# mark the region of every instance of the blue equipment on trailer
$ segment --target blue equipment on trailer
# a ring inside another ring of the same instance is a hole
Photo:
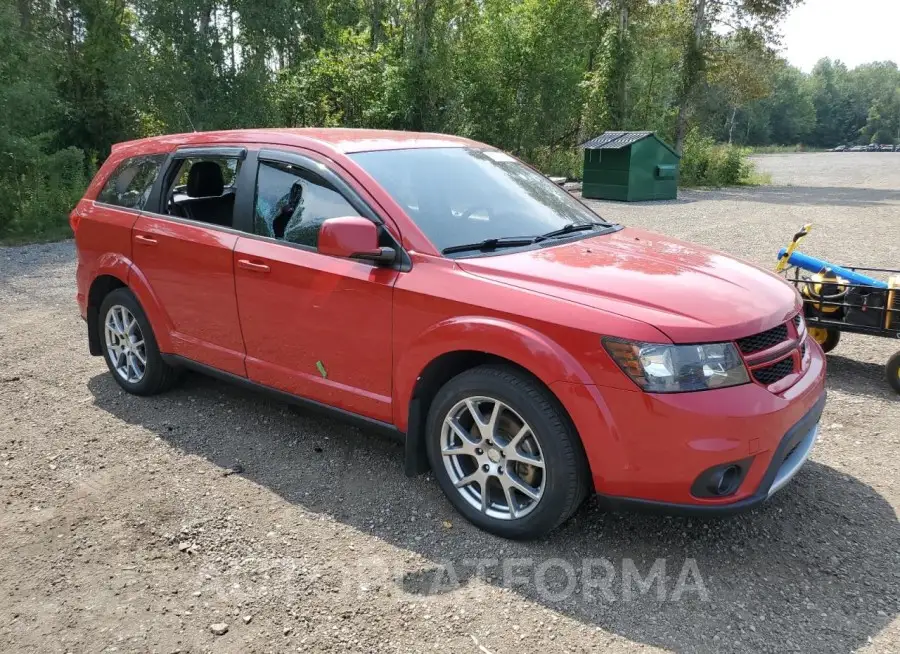
[[[798,252],[793,252],[788,256],[787,263],[810,272],[819,273],[826,269],[838,277],[845,279],[852,284],[865,285],[880,288],[888,288],[888,283],[859,273],[854,269],[846,268],[832,264]],[[778,254],[780,260],[787,252],[787,248],[782,248]]]
[[[838,266],[796,251],[798,244],[809,232],[812,226],[808,224],[795,234],[789,245],[779,251],[776,272],[784,274],[786,279],[796,287],[804,301],[804,315],[808,333],[827,353],[837,346],[842,331],[900,339],[900,270],[851,266]],[[896,392],[900,394],[900,351],[888,359],[886,374],[888,381]],[[800,269],[814,274],[801,277]],[[871,274],[887,276],[888,280],[879,279]],[[790,270],[794,271],[793,278],[787,275]]]

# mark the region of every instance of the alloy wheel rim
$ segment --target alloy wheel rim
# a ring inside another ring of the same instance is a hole
[[[116,373],[125,381],[131,383],[137,383],[142,380],[146,370],[146,351],[144,337],[135,316],[125,307],[121,305],[114,305],[108,310],[105,320],[105,340],[109,358]]]
[[[462,498],[474,508],[489,517],[504,520],[520,519],[532,512],[540,502],[546,486],[546,474],[544,458],[537,438],[530,426],[516,411],[496,398],[473,396],[460,401],[450,409],[443,422],[440,442],[443,463],[451,481]]]

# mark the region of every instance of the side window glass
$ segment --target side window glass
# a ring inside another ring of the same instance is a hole
[[[310,247],[316,247],[320,225],[328,218],[358,215],[358,211],[335,189],[321,176],[304,168],[285,163],[261,162],[258,173],[254,223],[254,233]]]
[[[98,197],[98,201],[109,204],[137,210],[143,209],[158,175],[164,158],[163,156],[134,157],[125,161],[116,169],[105,184]]]
[[[241,162],[237,158],[217,157],[200,157],[196,158],[175,159],[167,175],[168,189],[165,198],[165,210],[167,214],[182,217],[201,222],[228,227],[232,227],[235,198],[234,184],[239,172]]]

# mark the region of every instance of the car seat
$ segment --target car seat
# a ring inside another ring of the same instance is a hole
[[[225,190],[223,174],[219,163],[214,161],[198,161],[193,164],[189,170],[186,188],[187,197],[179,202],[180,207],[188,219],[231,227],[234,207],[234,193],[232,189]]]

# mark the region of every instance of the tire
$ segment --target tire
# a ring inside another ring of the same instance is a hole
[[[438,392],[431,405],[427,419],[426,450],[437,481],[450,502],[468,520],[483,530],[502,537],[514,539],[531,539],[544,536],[570,518],[586,497],[589,489],[590,473],[580,439],[555,397],[535,379],[513,367],[498,365],[483,365],[464,372],[447,382]],[[482,418],[480,427],[471,407]],[[458,454],[444,455],[443,451],[452,449]],[[488,488],[486,503],[483,482]],[[457,429],[450,426],[452,418]]]
[[[104,359],[115,381],[126,391],[132,394],[144,396],[158,394],[172,387],[179,378],[179,370],[170,366],[162,359],[153,331],[144,311],[130,290],[126,288],[117,288],[108,294],[101,304],[98,317],[98,327]],[[126,330],[128,334],[127,344],[123,334]],[[111,321],[112,328],[107,329],[107,322]],[[143,367],[140,362],[142,355],[144,359]],[[118,353],[114,362],[114,351]]]
[[[825,353],[829,353],[837,347],[841,337],[841,330],[829,327],[825,328],[809,327],[810,335],[820,346]]]
[[[890,384],[894,391],[900,394],[900,351],[891,356],[886,365],[886,376],[889,384]]]

